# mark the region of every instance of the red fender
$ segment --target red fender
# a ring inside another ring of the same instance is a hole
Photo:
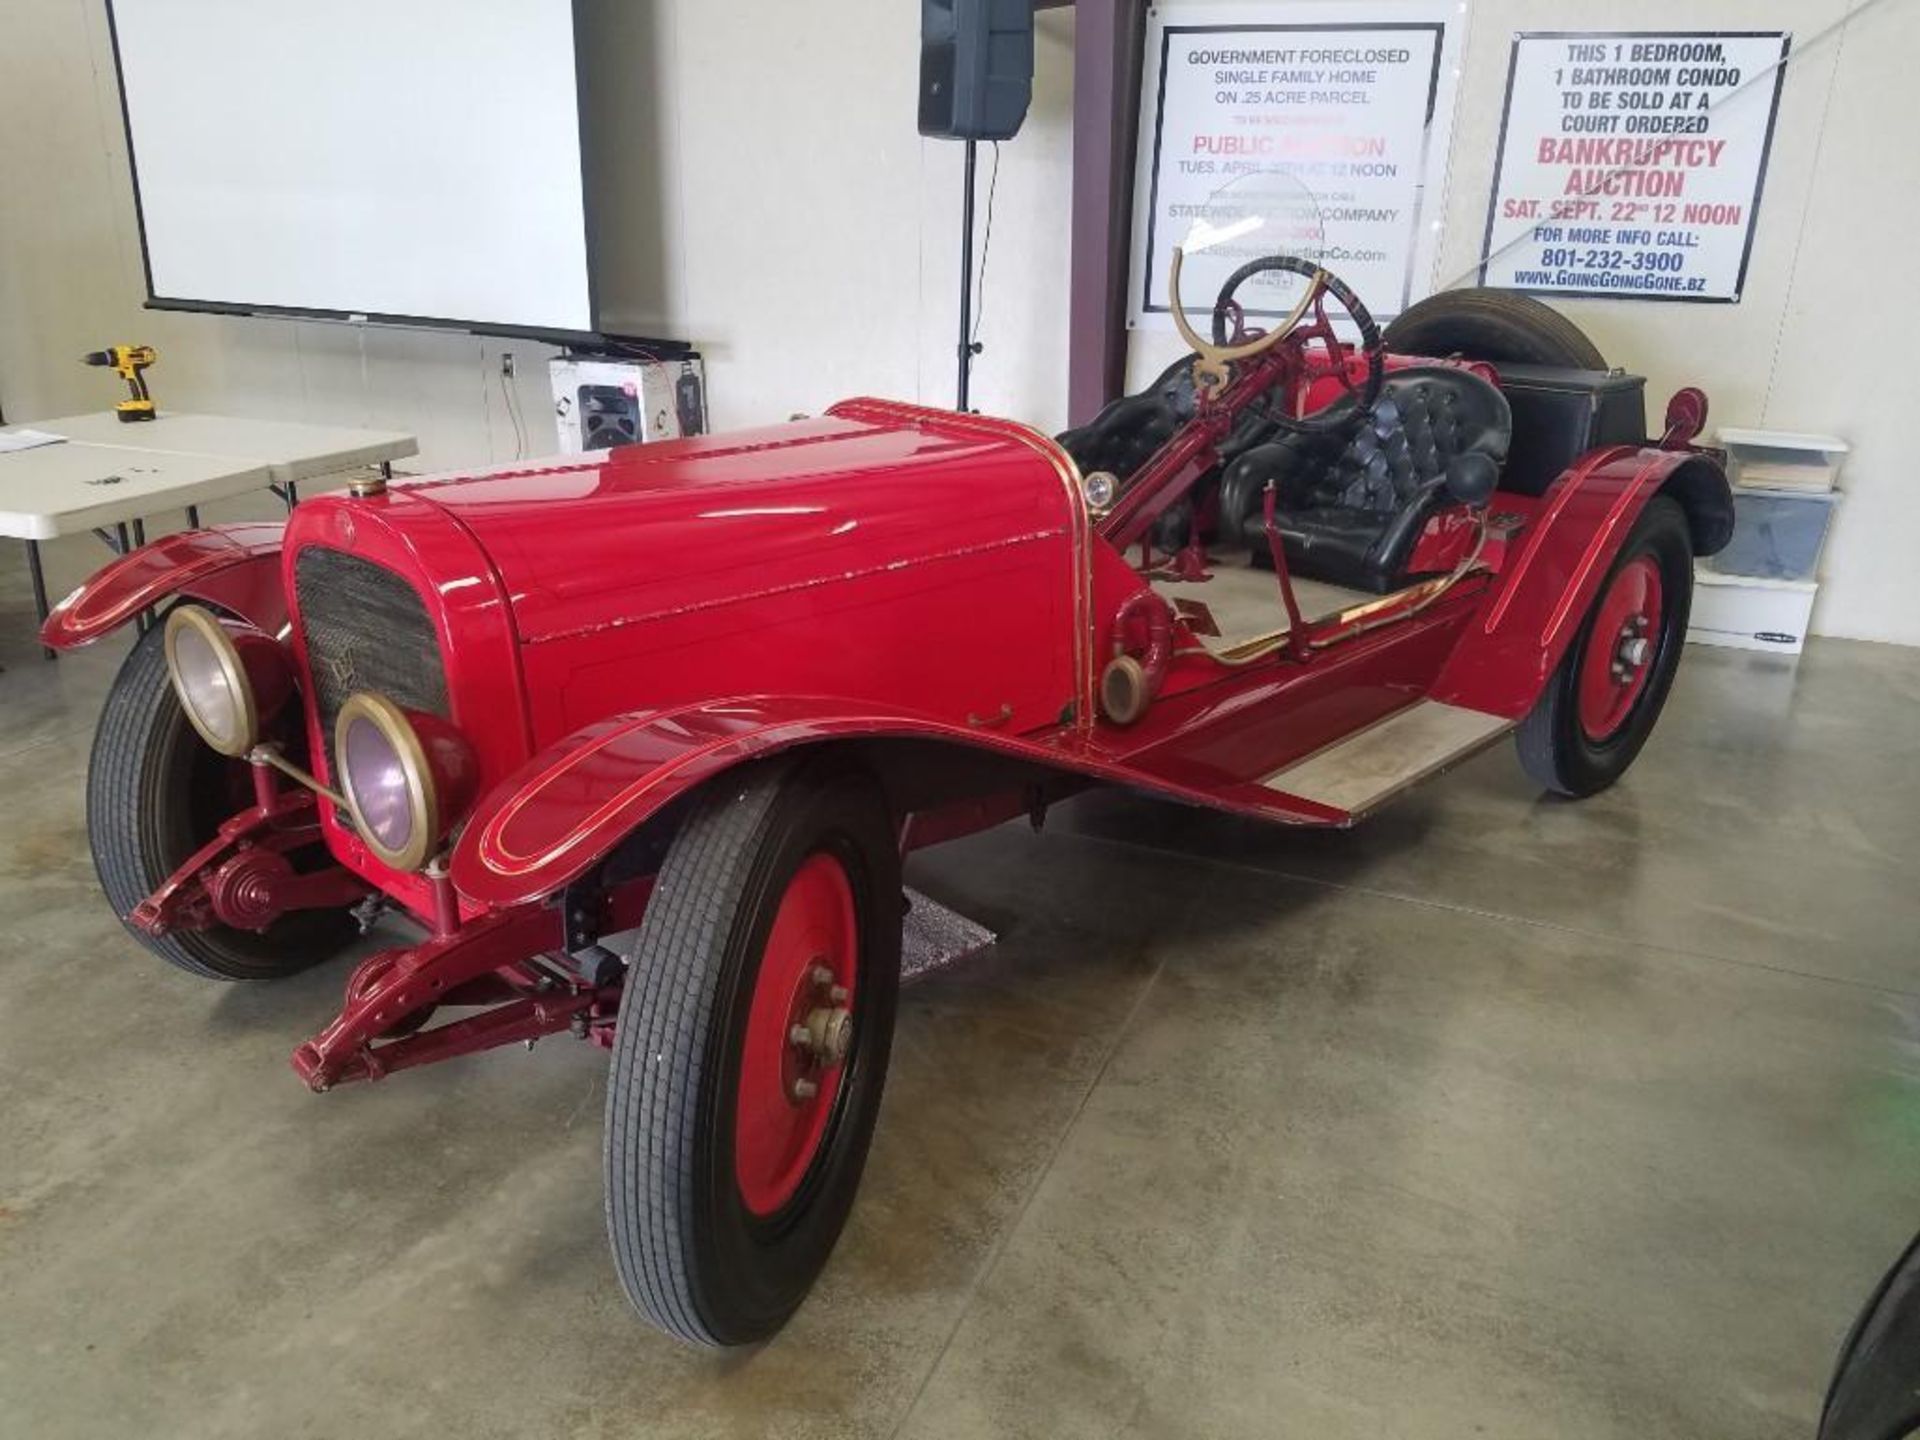
[[[1662,491],[1673,494],[1687,512],[1697,554],[1712,554],[1727,544],[1732,528],[1732,495],[1719,463],[1703,453],[1620,446],[1592,451],[1549,488],[1524,545],[1457,646],[1430,693],[1435,700],[1519,719],[1530,711],[1573,640],[1624,540],[1651,498]]]
[[[1249,784],[1229,793],[1195,788],[1134,769],[1092,751],[1016,736],[1003,736],[865,705],[819,698],[754,697],[618,716],[586,727],[541,753],[494,789],[464,828],[451,860],[451,877],[462,896],[484,907],[507,907],[551,896],[586,872],[645,821],[691,789],[744,761],[800,745],[834,739],[917,738],[949,742],[1104,781],[1131,785],[1191,803],[1263,816],[1284,823],[1327,825],[1343,819],[1335,812]]]
[[[277,523],[242,523],[169,535],[121,556],[95,574],[54,608],[41,629],[42,644],[59,651],[76,648],[96,641],[172,595],[180,594],[207,601],[243,618],[270,635],[278,634],[288,624],[288,609],[278,559],[284,525]]]

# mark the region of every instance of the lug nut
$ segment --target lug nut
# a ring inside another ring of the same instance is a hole
[[[810,978],[815,985],[823,987],[832,985],[835,979],[834,973],[826,964],[816,963],[812,969]]]
[[[818,1093],[818,1085],[813,1081],[804,1077],[795,1080],[792,1087],[793,1098],[798,1101],[805,1101],[814,1098]]]
[[[797,1048],[806,1049],[810,1047],[812,1042],[812,1035],[804,1025],[796,1024],[789,1030],[789,1042]]]
[[[845,986],[834,985],[829,990],[829,999],[835,1006],[844,1005],[849,997],[849,992]]]

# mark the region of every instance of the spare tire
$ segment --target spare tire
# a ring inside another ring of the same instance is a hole
[[[1413,304],[1386,327],[1384,338],[1390,353],[1441,358],[1456,356],[1491,362],[1529,363],[1592,370],[1609,369],[1604,357],[1577,325],[1535,298],[1510,291],[1477,287],[1443,291]]]

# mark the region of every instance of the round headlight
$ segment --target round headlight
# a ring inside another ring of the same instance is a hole
[[[292,691],[291,668],[283,648],[261,632],[239,622],[220,619],[203,607],[183,604],[168,614],[163,646],[172,686],[190,723],[211,748],[224,755],[243,758],[258,742],[262,723],[271,717]]]
[[[451,727],[433,717],[408,713],[383,696],[363,692],[353,695],[341,709],[335,730],[336,776],[362,837],[382,862],[398,870],[416,870],[427,862],[444,836],[446,820],[458,817],[474,794],[478,767],[464,740]]]

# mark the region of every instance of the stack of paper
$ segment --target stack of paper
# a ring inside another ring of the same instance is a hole
[[[54,444],[65,443],[66,437],[48,432],[23,428],[10,431],[0,430],[0,453],[26,450]]]

